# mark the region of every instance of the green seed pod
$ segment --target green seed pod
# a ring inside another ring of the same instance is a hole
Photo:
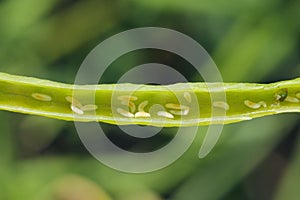
[[[220,88],[220,84],[208,83],[181,83],[170,85],[150,85],[118,84],[116,88],[116,84],[90,85],[72,85],[33,78],[11,75],[0,72],[0,109],[21,113],[38,115],[62,120],[88,122],[89,121],[96,121],[120,125],[127,124],[134,124],[171,127],[186,126],[194,126],[224,123],[226,124],[274,114],[289,112],[300,112],[300,78],[291,80],[268,84],[238,83],[224,83]],[[211,101],[211,93],[217,94],[220,93],[226,93],[226,102],[221,100]],[[95,94],[95,101],[91,102],[86,97],[91,94]],[[215,117],[212,113],[214,110],[218,112],[224,111],[222,115]],[[155,105],[159,105],[161,109],[150,109]],[[76,98],[74,98],[74,90],[76,90]]]

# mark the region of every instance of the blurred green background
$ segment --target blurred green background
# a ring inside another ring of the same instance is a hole
[[[283,114],[225,126],[221,137],[213,151],[205,159],[199,159],[197,155],[207,127],[200,127],[197,137],[190,149],[177,161],[169,167],[148,174],[127,174],[113,170],[99,163],[86,151],[77,134],[73,123],[38,117],[0,111],[0,200],[91,200],[102,199],[135,200],[139,199],[148,200],[170,199],[179,200],[213,200],[217,199],[234,200],[266,200],[270,199],[283,200],[300,199],[300,137],[299,114]],[[187,1],[175,0],[133,0],[123,1],[111,0],[102,1],[80,0],[0,0],[0,71],[20,75],[33,76],[61,82],[73,83],[77,71],[84,58],[95,46],[108,37],[128,29],[147,26],[155,26],[173,29],[188,35],[200,43],[210,54],[218,66],[225,82],[257,82],[264,83],[300,77],[300,0],[230,0],[191,0]],[[154,51],[130,54],[117,61],[112,69],[108,71],[102,81],[104,83],[113,83],[125,72],[135,65],[150,62],[157,62],[167,64],[177,69],[191,81],[198,81],[191,68],[184,62],[178,62],[178,58],[165,52]],[[139,149],[143,150],[143,146],[159,145],[172,139],[173,129],[168,129],[151,141],[133,141],[121,134],[115,126],[102,124],[108,131],[114,140],[128,149]]]

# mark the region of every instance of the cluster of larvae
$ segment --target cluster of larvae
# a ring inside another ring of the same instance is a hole
[[[133,102],[139,99],[135,96],[124,95],[117,97],[121,104],[126,106],[130,109],[126,110],[119,107],[116,110],[119,114],[125,117],[134,118],[150,118],[151,114],[145,111],[145,107],[148,105],[148,101],[142,101],[138,106],[136,110],[136,104]],[[185,116],[189,114],[190,108],[186,105],[177,104],[173,103],[167,103],[165,106],[169,111],[162,110],[157,112],[156,115],[162,117],[173,119],[174,115],[181,116]],[[98,106],[93,104],[89,104],[83,105],[76,99],[70,96],[66,96],[66,101],[70,103],[70,108],[75,114],[83,115],[85,112],[97,110]],[[275,103],[271,104],[271,108],[272,107],[280,106],[280,102],[286,101],[284,102],[299,103],[300,101],[300,92],[296,93],[295,96],[288,96],[288,89],[282,89],[275,94]],[[248,100],[244,100],[244,105],[252,109],[257,109],[261,107],[267,108],[267,103],[264,101],[255,102]],[[35,99],[41,101],[48,101],[48,102],[52,100],[51,96],[45,94],[37,93],[33,93],[31,96]],[[228,103],[221,101],[212,102],[212,106],[218,108],[226,110],[226,111],[230,109]],[[191,94],[187,92],[183,92],[183,96],[187,103],[191,103],[192,101]]]
[[[97,110],[98,108],[98,106],[93,104],[89,104],[83,105],[76,99],[70,96],[65,97],[66,101],[70,103],[70,108],[73,112],[77,114],[82,115],[84,114],[84,112]],[[37,93],[33,93],[31,96],[35,99],[41,101],[48,101],[48,102],[52,100],[51,96],[45,94]]]
[[[134,102],[134,101],[138,100],[138,97],[134,96],[124,95],[123,96],[119,96],[118,99],[121,103],[121,104],[126,106],[130,109],[128,111],[122,108],[117,108],[117,112],[121,115],[125,117],[134,118],[150,118],[151,114],[150,113],[145,111],[145,107],[148,105],[148,101],[143,101],[138,105],[137,112],[136,111],[136,106]],[[158,116],[167,118],[172,119],[174,118],[174,115],[183,116],[188,115],[190,110],[190,108],[186,105],[177,104],[173,103],[168,103],[164,106],[168,109],[170,109],[169,112],[164,110],[158,111],[157,111],[156,115]],[[184,99],[188,102],[186,103],[191,103],[192,99],[190,93],[184,91],[183,95]]]
[[[290,96],[288,95],[288,91],[285,87],[285,89],[282,89],[276,93],[275,94],[274,96],[275,102],[271,104],[271,107],[276,107],[280,106],[280,102],[286,102],[295,103],[299,103],[300,101],[300,92],[296,93],[295,96],[296,97]],[[253,102],[249,100],[245,100],[244,103],[247,107],[254,109],[257,109],[261,107],[262,106],[266,108],[267,107],[267,103],[265,101]]]

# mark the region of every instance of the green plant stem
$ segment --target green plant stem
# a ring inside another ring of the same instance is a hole
[[[37,115],[64,120],[85,122],[96,121],[120,125],[131,124],[135,124],[170,127],[175,126],[195,126],[212,124],[226,124],[274,114],[290,112],[300,112],[300,78],[296,79],[268,84],[240,83],[180,83],[164,86],[125,84],[75,85],[60,83],[28,77],[18,76],[0,73],[0,109],[27,114]],[[218,98],[223,96],[226,93],[226,99]]]

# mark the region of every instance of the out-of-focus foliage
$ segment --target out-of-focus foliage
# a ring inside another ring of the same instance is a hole
[[[86,194],[85,199],[147,199],[152,200],[167,199],[203,199],[207,200],[220,199],[273,199],[298,199],[300,195],[297,189],[298,178],[299,142],[295,142],[299,132],[299,116],[295,114],[279,115],[226,126],[216,147],[206,158],[200,160],[197,156],[206,128],[201,126],[197,137],[190,149],[176,162],[167,168],[152,173],[136,175],[118,172],[102,165],[85,150],[76,133],[73,123],[11,113],[0,111],[0,200],[18,200],[47,199],[51,200],[72,199],[72,194],[84,200],[81,194]],[[0,5],[0,71],[15,74],[34,76],[62,82],[72,83],[78,68],[85,57],[97,44],[112,35],[131,28],[150,26],[164,27],[183,32],[198,41],[212,56],[219,68],[225,81],[260,82],[264,83],[300,77],[300,37],[300,1],[295,0],[237,1],[224,1],[194,0],[190,1],[168,0],[162,1],[156,0],[148,1],[132,0],[128,1],[56,0],[29,0],[25,1],[9,0],[1,0]],[[160,62],[174,67],[192,81],[200,80],[184,62],[178,62],[175,57],[162,52],[147,52],[128,55],[115,62],[102,81],[112,83],[123,72],[138,64],[149,62]],[[111,134],[117,134],[114,127],[106,125]],[[133,148],[141,144],[128,143]],[[118,142],[129,142],[121,137]],[[171,137],[171,133],[164,137]]]
[[[296,147],[292,157],[292,161],[288,164],[287,169],[285,173],[277,193],[276,199],[279,200],[287,199],[294,200],[298,199],[300,195],[300,192],[297,186],[299,186],[300,182],[300,174],[299,170],[300,164],[300,142],[299,137],[296,142]],[[299,128],[297,131],[298,135],[300,133]]]

